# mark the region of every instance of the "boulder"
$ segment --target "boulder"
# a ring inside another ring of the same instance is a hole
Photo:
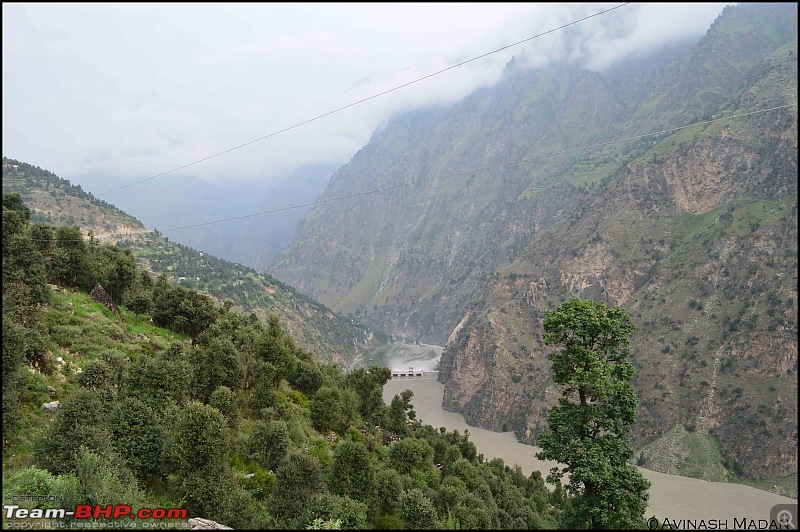
[[[48,403],[44,403],[40,406],[41,410],[47,413],[54,412],[60,407],[60,401],[56,400]]]
[[[202,518],[191,518],[188,520],[189,530],[206,530],[223,529],[232,530],[232,528],[221,524],[211,520]]]
[[[111,297],[102,286],[101,284],[97,283],[94,288],[90,294],[90,298],[94,301],[103,305],[116,314],[119,314],[119,311],[116,305],[113,301]]]

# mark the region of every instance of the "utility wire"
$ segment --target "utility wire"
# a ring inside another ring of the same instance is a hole
[[[484,171],[491,170],[582,150],[586,150],[643,138],[661,135],[703,125],[708,125],[716,122],[741,118],[796,106],[798,104],[788,104],[760,110],[751,111],[708,120],[699,121],[690,124],[603,142],[542,154],[521,159],[457,172],[356,193],[333,197],[306,203],[243,215],[160,230],[151,230],[129,231],[107,234],[99,236],[126,235],[168,232],[238,220],[306,207],[311,207],[339,200],[354,198],[387,191],[399,189],[415,185]]]
[[[100,196],[108,194],[139,184],[146,182],[220,156],[304,125],[365,102],[398,90],[493,54],[557,31],[609,12],[625,6],[632,2],[627,2],[582,18],[533,36],[502,47],[456,64],[433,73],[357,101],[285,128],[279,130],[245,143],[187,164],[159,174],[112,189],[98,194]]]
[[[639,135],[548,153],[474,169],[408,182],[363,192],[334,197],[303,204],[269,210],[256,213],[166,229],[161,232],[166,232],[209,225],[248,218],[305,207],[315,206],[334,201],[353,198],[381,192],[403,188],[415,185],[483,171],[496,169],[553,156],[561,155],[577,151],[606,146],[622,142],[669,133],[704,124],[710,124],[718,121],[739,118],[794,106],[796,104],[789,104],[781,106],[709,120],[697,122],[689,125],[676,127]]]

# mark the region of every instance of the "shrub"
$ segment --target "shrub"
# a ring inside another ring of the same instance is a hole
[[[437,527],[438,523],[436,510],[431,500],[419,489],[413,489],[404,492],[400,498],[400,507],[399,516],[406,529],[432,529]]]
[[[181,465],[181,471],[186,472],[195,472],[211,465],[228,463],[227,422],[222,414],[214,408],[198,402],[192,402],[185,406],[178,419],[174,433],[176,457]]]
[[[81,446],[93,451],[106,452],[111,445],[105,427],[108,414],[106,405],[96,393],[87,389],[79,389],[64,401],[57,412],[54,420],[44,431],[35,444],[35,456],[38,464],[56,474],[74,471],[76,453]]]
[[[165,441],[165,435],[153,409],[138,399],[129,397],[124,399],[117,404],[112,411],[109,422],[109,431],[113,447],[126,461],[128,466],[138,478],[142,479],[146,476],[158,473]]]
[[[238,428],[240,419],[236,395],[231,389],[226,386],[218,386],[211,395],[209,401],[209,405],[219,410],[228,421],[228,425],[232,428]]]
[[[268,470],[276,470],[285,457],[289,449],[290,442],[288,428],[285,422],[268,420],[270,421],[259,421],[254,425],[252,433],[250,437],[250,447],[252,450],[253,459],[260,465]]]

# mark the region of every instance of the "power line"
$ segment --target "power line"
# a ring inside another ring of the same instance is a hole
[[[733,119],[794,106],[794,103],[781,106],[704,121],[697,122],[692,124],[634,136],[553,152],[497,164],[414,181],[347,195],[334,197],[303,204],[286,207],[250,214],[166,229],[161,232],[166,232],[249,218],[298,208],[314,206],[334,201],[353,198],[381,192],[403,188],[415,185],[483,171],[491,170],[532,161],[543,158],[570,153],[576,151],[600,147],[636,139],[670,133],[703,124],[710,124],[717,121]]]
[[[168,232],[238,220],[306,207],[310,207],[345,199],[349,199],[435,181],[500,168],[573,152],[606,146],[623,142],[670,133],[702,125],[708,125],[716,122],[741,118],[796,106],[796,104],[787,104],[760,110],[751,111],[708,120],[704,120],[685,125],[598,143],[546,153],[517,160],[428,178],[341,196],[254,213],[160,230],[128,231],[117,233],[112,233],[102,236],[143,234]]]
[[[406,83],[330,111],[288,127],[279,130],[245,143],[173,169],[153,176],[97,194],[100,196],[108,194],[139,184],[146,182],[217,157],[296,128],[365,102],[398,90],[493,54],[557,31],[609,12],[625,6],[632,2],[626,2],[616,6],[582,18],[533,36],[502,47],[456,64]]]

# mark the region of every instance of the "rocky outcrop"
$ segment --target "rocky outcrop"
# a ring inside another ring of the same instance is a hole
[[[60,405],[60,401],[51,401],[53,402],[43,403],[40,408],[43,412],[47,413],[51,413],[54,412],[59,409]]]
[[[190,530],[210,530],[221,529],[232,530],[232,528],[221,524],[211,520],[202,518],[190,518],[187,523]]]
[[[94,301],[105,306],[105,307],[116,314],[119,314],[119,310],[111,297],[101,285],[98,282],[93,289],[90,294],[90,298]]]
[[[292,245],[284,251],[270,272],[337,310],[350,313],[397,336],[442,345],[491,274],[511,261],[538,232],[561,219],[574,208],[577,192],[571,183],[557,183],[571,165],[570,159],[555,157],[536,164],[536,179],[524,178],[529,171],[512,165],[452,179],[434,180],[412,187],[319,206],[304,220]],[[572,68],[511,72],[498,90],[480,90],[453,108],[425,110],[396,118],[335,175],[322,198],[359,193],[412,180],[488,166],[557,148],[562,139],[561,126],[576,124],[576,131],[591,132],[594,128],[580,129],[577,124],[606,127],[619,108],[599,75]],[[559,101],[554,103],[544,87],[559,87]],[[541,86],[541,100],[530,95]],[[580,134],[570,141],[596,138]],[[482,129],[493,123],[490,132]]]
[[[583,205],[581,214],[544,232],[501,274],[488,283],[487,290],[448,344],[441,362],[446,408],[461,412],[477,426],[498,430],[498,425],[513,426],[521,438],[533,442],[545,427],[550,382],[546,351],[539,341],[543,312],[576,295],[626,307],[639,327],[633,338],[633,357],[637,370],[634,382],[640,397],[639,419],[633,431],[637,444],[654,440],[677,423],[719,437],[725,457],[738,463],[744,473],[754,477],[785,476],[797,467],[797,312],[797,213],[796,152],[786,157],[781,139],[772,144],[773,152],[749,150],[754,165],[771,167],[770,173],[748,174],[747,179],[731,176],[736,199],[706,198],[702,212],[692,213],[666,178],[648,179],[642,176],[664,176],[681,164],[694,167],[689,157],[704,157],[706,146],[729,142],[736,144],[753,131],[742,130],[737,138],[700,139],[677,148],[661,161],[630,167],[617,184]]]

